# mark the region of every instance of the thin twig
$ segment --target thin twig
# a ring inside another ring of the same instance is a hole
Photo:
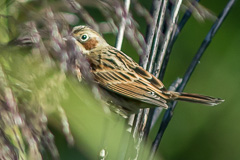
[[[173,37],[170,42],[166,52],[165,58],[164,58],[160,73],[159,77],[158,77],[162,82],[165,72],[166,68],[168,63],[169,57],[170,56],[173,45],[175,42],[179,34],[182,30],[186,23],[189,19],[192,14],[192,10],[190,9],[188,9],[184,14],[181,20],[177,26],[177,28],[175,32]],[[157,107],[159,108],[154,108],[154,112],[152,118],[151,125],[150,129],[155,125],[156,121],[159,117],[161,113],[162,109],[162,108]],[[194,6],[201,0],[197,0],[192,2],[193,7]],[[178,81],[178,86],[180,85]],[[170,88],[172,86],[171,84]]]
[[[153,24],[149,25],[147,29],[147,33],[146,37],[147,45],[145,58],[143,57],[139,58],[144,60],[143,64],[142,62],[143,68],[146,68],[149,63],[147,58],[149,55],[151,50],[152,44],[153,40],[154,42],[154,37],[157,24],[159,26],[161,26],[165,17],[161,15],[164,14],[165,16],[165,13],[166,9],[162,9],[160,8],[164,7],[166,8],[168,0],[164,0],[164,4],[166,5],[162,5],[162,0],[158,1],[154,0],[153,3],[151,10],[151,14],[153,15],[153,19],[155,20]],[[139,130],[139,125],[140,127],[141,123],[146,121],[146,120],[139,118],[142,117],[146,117],[146,119],[149,112],[149,109],[144,109],[139,112],[134,133],[137,133],[136,130]],[[144,114],[145,116],[141,115]],[[158,21],[156,20],[157,18],[158,20]],[[161,33],[159,32],[158,32],[159,34]]]
[[[153,18],[153,23],[149,24],[147,28],[147,33],[145,38],[146,40],[147,45],[146,46],[145,53],[140,56],[140,65],[144,68],[146,69],[148,63],[148,59],[151,49],[153,40],[155,33],[157,22],[157,20],[159,16],[162,5],[162,0],[154,0],[152,4],[151,10],[150,12]],[[149,109],[140,109],[138,114],[135,117],[135,123],[134,128],[132,131],[133,135],[133,139],[134,137],[136,143],[135,144],[136,153],[135,158],[136,160],[139,156],[141,147],[142,139],[143,141],[144,131],[145,125],[148,117]]]
[[[176,18],[179,12],[179,8],[180,8],[182,2],[180,1],[176,1],[173,8],[171,12],[171,18],[168,23],[170,22],[169,28],[166,32],[165,34],[171,36],[169,35],[173,35],[175,30],[174,29],[176,21]],[[150,131],[151,125],[152,127],[152,122],[153,118],[155,119],[156,119],[156,115],[160,115],[162,108],[153,108],[151,109],[150,109],[147,122],[146,127],[144,130],[145,134],[144,133],[145,139],[146,139]],[[156,38],[154,42],[152,56],[155,55],[156,57],[156,53],[158,46],[159,41],[157,41]],[[158,27],[157,35],[161,35],[161,27]],[[153,61],[156,59],[151,59],[150,63],[152,66],[157,62]],[[155,36],[157,37],[154,37],[159,39],[161,37]],[[166,41],[169,41],[170,39],[170,37],[168,37],[168,39]],[[166,44],[165,42],[164,40],[163,45]],[[148,68],[151,70],[152,72],[152,68]],[[154,73],[153,73],[154,75],[156,74]],[[165,23],[167,23],[166,21]],[[166,36],[165,38],[167,38]],[[161,46],[163,47],[165,46]],[[155,115],[155,118],[154,117]]]
[[[145,52],[143,55],[141,55],[139,64],[145,69],[146,69],[148,62],[149,55],[150,53],[153,40],[155,33],[155,32],[157,21],[159,14],[162,2],[162,0],[153,0],[151,10],[150,12],[153,18],[153,23],[152,23],[147,26],[146,37],[145,37],[147,45]]]
[[[140,65],[144,68],[146,69],[148,63],[148,59],[152,44],[153,39],[155,32],[157,21],[159,14],[161,6],[162,0],[154,0],[152,4],[152,5],[150,13],[152,15],[153,19],[153,23],[149,24],[147,28],[147,33],[145,38],[146,40],[147,45],[146,46],[145,53],[140,56]],[[135,148],[137,150],[136,157],[138,157],[139,152],[140,148],[140,144],[142,142],[141,137],[137,140],[137,136],[139,132],[139,128],[142,120],[142,116],[144,111],[143,109],[140,109],[138,114],[136,116],[135,114],[134,127],[132,131],[133,137],[136,141],[141,142],[140,143],[136,143]],[[146,114],[146,111],[145,112]],[[132,117],[133,119],[133,116]]]
[[[173,48],[173,44],[174,44],[179,34],[182,30],[186,23],[188,21],[192,14],[192,10],[190,9],[188,9],[184,14],[180,22],[177,27],[176,31],[173,38],[170,42],[168,47],[166,53],[161,69],[160,74],[158,78],[161,80],[163,80],[163,79],[166,69],[168,62],[171,52],[172,48]],[[196,0],[192,2],[193,7],[194,6],[201,0]]]
[[[158,45],[159,45],[160,37],[162,34],[163,24],[165,23],[163,23],[165,19],[165,14],[167,9],[167,5],[169,0],[164,0],[163,3],[161,10],[161,13],[159,15],[159,24],[158,22],[157,27],[158,25],[155,37],[153,41],[153,45],[152,49],[151,56],[150,60],[148,64],[148,71],[151,72],[152,72],[153,66],[154,66],[154,62],[156,57]]]
[[[150,115],[150,109],[148,108],[145,109],[141,110],[137,117],[136,125],[134,129],[135,133],[137,129],[139,135],[137,140],[136,143],[136,157],[134,158],[138,158],[142,151],[142,149],[141,145],[143,141],[145,141],[148,135],[151,123],[148,121],[152,119],[152,111]],[[163,4],[161,5],[161,9],[158,10],[159,14],[158,15],[158,20],[154,29],[154,27],[150,28],[152,31],[153,32],[148,32],[151,34],[156,32],[156,35],[154,36],[150,35],[146,37],[149,38],[148,47],[151,51],[151,47],[152,49],[153,47],[152,52],[153,50],[151,59],[152,61],[151,61],[147,63],[151,66],[153,65],[153,61],[152,56],[153,58],[155,53],[156,53],[156,49],[154,48],[157,48],[162,30],[164,22],[166,9],[167,8],[168,0],[164,0],[163,2],[161,1]],[[157,27],[157,31],[154,31],[153,30],[156,30]],[[154,45],[151,44],[154,43]],[[160,11],[161,10],[161,13]]]
[[[142,148],[141,145],[142,141],[146,140],[147,137],[150,129],[152,117],[153,115],[153,110],[151,110],[151,113],[149,108],[145,108],[147,109],[140,110],[140,111],[136,118],[136,124],[134,129],[134,133],[136,133],[137,130],[139,136],[138,136],[135,147],[136,147],[136,157],[134,158],[138,158]],[[164,23],[165,15],[167,8],[168,0],[165,0],[161,3],[164,3],[160,6],[163,8],[159,9],[158,20],[155,27],[155,30],[157,29],[157,31],[154,31],[153,30],[154,27],[150,28],[152,31],[150,32],[148,33],[152,34],[151,33],[155,34],[156,32],[156,36],[152,35],[147,36],[147,38],[149,38],[148,48],[149,47],[151,51],[151,47],[152,49],[151,59],[148,63],[151,70],[151,66],[153,66],[156,55],[157,48],[160,40],[160,35],[162,34],[162,30]],[[178,6],[173,9],[172,18],[174,20],[170,20],[170,23],[174,23],[175,25],[177,14],[178,16],[179,8],[180,6],[182,1],[181,0],[179,1],[181,2],[177,1],[176,6]],[[169,37],[172,33],[173,29],[173,26],[172,29],[167,31],[167,33],[170,32]],[[161,9],[161,13],[160,11]]]
[[[202,43],[198,51],[192,61],[192,62],[189,67],[184,76],[182,83],[178,89],[177,91],[180,92],[182,92],[184,89],[188,81],[196,66],[199,62],[199,60],[215,35],[218,30],[222,24],[229,12],[235,2],[235,0],[229,0],[228,4],[226,6],[222,12],[218,17],[219,17],[213,25],[209,32]]]
[[[118,34],[116,39],[116,43],[115,45],[118,50],[121,50],[121,48],[123,40],[126,23],[126,20],[128,16],[129,9],[131,0],[125,0],[124,8],[123,12],[124,14],[122,16],[121,22],[119,27]]]
[[[176,0],[174,7],[174,11],[172,16],[171,21],[169,25],[167,33],[163,41],[163,43],[164,43],[162,47],[158,52],[161,52],[157,55],[159,55],[157,59],[157,62],[156,66],[153,71],[153,74],[158,77],[160,72],[161,67],[166,53],[166,50],[168,46],[174,27],[176,24],[177,17],[180,9],[181,3],[182,5],[182,0]]]
[[[230,0],[222,12],[219,16],[219,17],[213,25],[209,32],[204,40],[195,56],[192,61],[184,76],[183,80],[181,84],[177,90],[179,92],[183,91],[187,83],[198,63],[201,57],[206,49],[210,43],[212,39],[222,24],[224,20],[228,14],[230,10],[235,2],[235,0]],[[176,106],[177,102],[175,100],[172,104],[171,102],[170,108],[165,112],[163,119],[156,137],[152,145],[152,147],[150,155],[150,160],[152,160],[153,159],[158,148],[162,137],[164,133],[164,132],[168,125],[173,115],[173,112]]]
[[[112,12],[105,12],[105,10],[103,8],[101,9],[105,16],[107,20],[112,21],[116,26],[120,24],[116,22],[118,22],[121,21],[122,23],[121,19],[125,18],[125,30],[124,35],[126,38],[132,45],[136,50],[139,55],[141,55],[143,54],[146,47],[146,43],[142,34],[138,30],[137,28],[138,24],[134,19],[131,13],[126,13],[124,12],[126,7],[123,7],[121,3],[120,2],[122,1],[115,1],[109,0],[107,1],[112,9]],[[107,15],[112,16],[113,13],[116,17],[115,18],[111,18],[107,17]],[[150,18],[150,21],[152,21],[152,18]],[[137,3],[138,2],[135,2],[135,6]],[[129,3],[127,2],[126,2],[127,4]]]

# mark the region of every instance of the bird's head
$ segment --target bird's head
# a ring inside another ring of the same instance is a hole
[[[86,26],[75,26],[72,31],[72,35],[76,40],[78,45],[83,52],[84,53],[86,54],[90,52],[91,51],[95,50],[99,50],[105,47],[109,46],[109,45],[103,38],[100,34],[90,28]]]

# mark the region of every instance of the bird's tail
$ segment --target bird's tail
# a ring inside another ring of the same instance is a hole
[[[219,98],[215,98],[207,96],[196,94],[189,93],[179,92],[168,91],[168,94],[170,94],[170,99],[175,100],[186,101],[190,102],[203,104],[211,106],[217,105],[223,102],[224,100]]]

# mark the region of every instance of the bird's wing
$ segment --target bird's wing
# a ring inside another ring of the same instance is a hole
[[[167,108],[166,101],[165,99],[169,98],[161,91],[165,90],[164,86],[160,80],[159,80],[141,67],[129,57],[120,51],[114,48],[110,48],[110,49],[101,51],[101,54],[96,55],[96,54],[92,55],[90,59],[92,59],[90,63],[94,63],[92,73],[93,73],[96,81],[103,87],[109,90],[119,94],[123,96],[138,100],[147,103]]]

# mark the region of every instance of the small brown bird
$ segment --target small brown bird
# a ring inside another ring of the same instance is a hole
[[[223,102],[223,100],[218,98],[214,98],[197,94],[183,93],[176,92],[172,91],[168,91],[164,86],[162,82],[154,76],[145,70],[134,61],[128,56],[122,52],[111,46],[104,40],[102,36],[95,31],[86,26],[78,26],[73,28],[72,35],[76,40],[77,45],[79,46],[83,54],[85,55],[89,62],[91,67],[91,72],[94,76],[94,80],[98,83],[105,95],[104,97],[107,101],[112,103],[123,108],[129,113],[137,112],[141,108],[149,108],[158,106],[159,107],[168,108],[167,101],[179,100],[186,101],[208,105],[212,106]]]

